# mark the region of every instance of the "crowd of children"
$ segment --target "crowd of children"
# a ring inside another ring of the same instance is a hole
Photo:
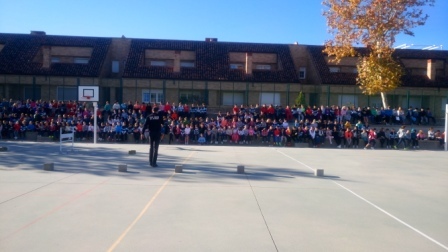
[[[422,130],[406,129],[406,125],[436,123],[430,109],[415,109],[409,108],[407,112],[400,108],[394,109],[356,108],[332,106],[311,107],[297,106],[249,105],[251,106],[234,105],[232,109],[224,113],[219,112],[217,115],[209,116],[205,105],[176,103],[153,104],[128,101],[130,102],[120,104],[107,102],[98,112],[97,123],[98,140],[108,142],[127,142],[148,143],[149,131],[143,131],[147,111],[151,111],[151,107],[157,106],[164,119],[161,141],[170,144],[255,144],[281,146],[287,146],[296,143],[308,143],[312,148],[327,144],[334,145],[338,148],[419,148],[418,141],[427,139],[437,141],[443,146],[444,133],[430,128],[426,133]],[[53,101],[49,102],[28,100],[22,101],[3,100],[0,109],[0,129],[2,138],[25,139],[28,131],[36,131],[41,135],[58,138],[60,129],[67,131],[75,130],[76,141],[92,140],[94,128],[93,108],[86,103],[71,101]],[[371,124],[380,125],[377,131]],[[396,131],[392,129],[394,125],[401,128]]]

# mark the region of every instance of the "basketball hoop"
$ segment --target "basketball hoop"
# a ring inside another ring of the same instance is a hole
[[[84,97],[88,100],[90,100],[91,97],[90,96],[86,96]]]

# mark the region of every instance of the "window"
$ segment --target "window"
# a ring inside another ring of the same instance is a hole
[[[280,93],[272,93],[264,92],[260,94],[260,104],[267,104],[280,105],[281,103],[280,97]]]
[[[306,67],[300,67],[299,70],[299,79],[305,79],[306,77]]]
[[[60,58],[58,57],[51,57],[51,63],[60,63]]]
[[[206,102],[204,98],[204,92],[198,91],[190,91],[182,90],[179,92],[180,102],[189,104],[191,103],[195,103],[200,104]]]
[[[112,73],[119,73],[119,61],[112,61]]]
[[[68,100],[78,100],[78,89],[75,85],[75,87],[71,87],[59,86],[57,88],[57,100],[67,101]]]
[[[382,100],[381,96],[370,96],[369,99],[369,106],[372,108],[378,108],[383,107]]]
[[[408,101],[407,97],[408,98],[407,96],[403,96],[401,97],[402,101],[401,107],[404,109],[406,109],[409,107],[417,108],[421,108],[421,96],[410,96]]]
[[[355,66],[352,70],[352,73],[358,74],[358,70]]]
[[[74,58],[74,63],[77,64],[88,64],[89,62],[89,58]]]
[[[340,68],[338,67],[329,67],[330,73],[339,73],[340,72]]]
[[[354,106],[358,106],[358,96],[356,95],[339,95],[338,100],[338,104],[341,106],[347,106],[351,107]]]
[[[313,105],[320,106],[318,105],[322,103],[318,102],[320,101],[319,93],[309,93],[309,105],[311,106],[315,106]]]
[[[427,75],[427,69],[419,68],[413,68],[412,70],[411,68],[412,74],[413,75],[423,75],[421,76]]]
[[[255,64],[255,69],[260,70],[271,70],[271,65],[263,64],[257,64],[256,66]]]
[[[195,63],[191,61],[180,61],[180,67],[190,68],[194,68],[195,67]]]
[[[230,69],[244,69],[244,64],[242,63],[231,63],[230,65]]]
[[[159,103],[163,102],[164,99],[163,94],[163,90],[153,89],[155,90],[143,90],[142,93],[142,102],[149,103]]]
[[[36,100],[41,98],[41,86],[25,86],[24,89],[24,98],[27,99],[32,99]]]
[[[163,67],[167,66],[167,65],[166,61],[160,60],[151,60],[150,62],[150,66],[158,66]]]
[[[236,104],[244,104],[244,93],[230,92],[223,92],[222,97],[222,105],[231,105],[229,106]]]

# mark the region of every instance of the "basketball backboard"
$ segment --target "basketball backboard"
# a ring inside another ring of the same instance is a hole
[[[98,102],[99,100],[99,87],[97,86],[78,86],[78,101],[87,102]]]

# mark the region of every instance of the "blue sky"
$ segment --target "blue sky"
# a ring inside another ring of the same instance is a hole
[[[139,1],[135,0],[119,1],[91,0],[45,0],[41,1],[33,0],[0,0],[0,33],[22,33],[27,34],[32,30],[44,31],[51,35],[60,35],[114,37],[145,38],[191,40],[197,40],[201,41],[208,37],[218,38],[219,41],[273,43],[290,44],[296,42],[301,44],[322,45],[324,41],[330,38],[327,32],[326,21],[322,14],[323,7],[320,0],[279,0],[275,1],[263,0],[254,1],[250,0],[155,0]],[[448,0],[436,0],[436,6],[423,9],[430,17],[425,25],[414,29],[415,37],[401,35],[396,38],[396,45],[407,44],[414,44],[414,50],[428,45],[443,45],[444,50],[448,50]]]

